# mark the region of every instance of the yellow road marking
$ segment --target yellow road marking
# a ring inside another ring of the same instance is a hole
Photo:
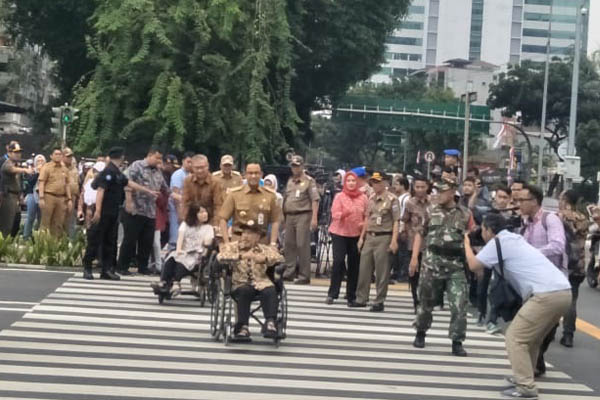
[[[600,340],[600,328],[594,325],[583,320],[578,318],[576,322],[576,329],[587,334],[590,336],[594,337],[596,339]]]

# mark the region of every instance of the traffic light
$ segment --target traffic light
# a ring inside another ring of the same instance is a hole
[[[63,121],[63,111],[64,107],[60,106],[62,107],[53,107],[52,110],[53,115],[51,119],[52,125],[51,129],[51,133],[59,137],[62,135]]]
[[[78,119],[77,112],[78,114],[79,110],[73,107],[66,105],[63,108],[61,119],[63,125],[68,126]]]

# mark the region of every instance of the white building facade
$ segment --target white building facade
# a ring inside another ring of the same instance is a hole
[[[484,61],[501,67],[509,64],[516,64],[523,60],[545,61],[548,35],[551,30],[551,56],[567,57],[572,51],[575,40],[577,7],[582,4],[589,8],[589,0],[414,0],[409,10],[408,16],[388,38],[386,45],[385,61],[380,70],[370,80],[374,82],[389,82],[392,78],[405,76],[415,71],[428,67],[438,66],[451,59],[464,59],[474,61]],[[588,18],[586,14],[583,18],[583,52],[587,49]]]

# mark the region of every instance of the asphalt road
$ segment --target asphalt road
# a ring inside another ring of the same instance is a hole
[[[0,330],[8,328],[14,322],[20,319],[25,313],[30,311],[34,306],[38,304],[48,295],[53,292],[71,277],[73,273],[54,272],[39,270],[30,271],[28,270],[18,270],[0,269]]]

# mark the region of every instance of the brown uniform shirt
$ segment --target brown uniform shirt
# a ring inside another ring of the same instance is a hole
[[[273,286],[273,282],[269,278],[267,274],[267,269],[283,261],[283,257],[275,247],[259,244],[250,249],[242,249],[240,242],[231,242],[224,245],[216,258],[221,262],[228,262],[233,263],[232,283],[234,290],[241,286],[249,285],[260,291],[266,288]],[[261,262],[254,259],[257,255]],[[247,256],[252,255],[252,258]]]
[[[406,203],[404,212],[402,219],[405,225],[405,229],[407,233],[408,241],[408,250],[412,251],[413,242],[417,232],[423,234],[423,225],[426,218],[427,208],[429,207],[430,203],[427,197],[422,200],[412,196]],[[423,239],[421,246],[421,251],[423,251],[425,247],[425,242]]]
[[[61,163],[57,163],[53,162],[46,163],[41,169],[38,181],[45,183],[44,192],[55,196],[65,196],[67,193],[66,189],[67,185],[70,185],[69,173],[66,167]]]
[[[312,211],[312,203],[315,201],[319,201],[320,197],[314,179],[304,174],[298,178],[290,178],[287,182],[284,199],[284,213],[295,213]]]
[[[215,226],[218,224],[218,214],[223,202],[222,190],[220,184],[215,181],[210,174],[202,183],[197,179],[195,175],[191,174],[185,179],[183,187],[182,206],[182,216],[185,217],[188,209],[191,204],[196,204],[207,209],[210,223]]]
[[[275,222],[279,222],[281,213],[277,201],[275,193],[269,189],[262,187],[252,190],[247,184],[233,189],[228,193],[219,214],[221,219],[228,220],[233,216],[233,232],[240,235],[242,231],[242,226],[247,225],[248,221],[252,220],[254,224],[260,227],[263,235],[267,233],[268,226]]]
[[[386,190],[380,195],[373,194],[369,200],[367,208],[367,232],[380,233],[392,233],[394,222],[399,221],[400,217],[400,208],[398,200],[395,196]]]
[[[243,184],[243,180],[241,174],[236,171],[232,171],[232,172],[230,177],[225,177],[221,171],[217,171],[212,174],[213,180],[215,180],[221,187],[223,197],[225,198],[228,192],[232,189],[239,187]]]
[[[70,183],[70,187],[71,195],[74,199],[78,198],[80,192],[79,179],[79,174],[78,170],[76,166],[73,166],[69,168],[65,166],[67,169]]]

